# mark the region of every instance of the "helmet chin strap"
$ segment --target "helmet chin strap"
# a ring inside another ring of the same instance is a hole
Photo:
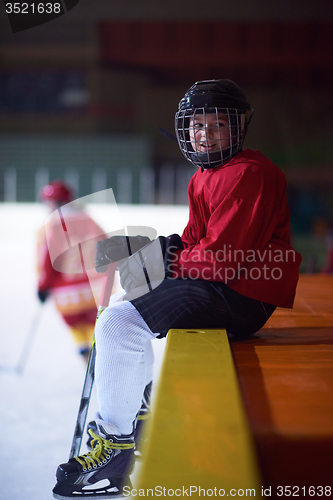
[[[230,147],[222,151],[218,151],[210,153],[201,153],[189,152],[190,157],[192,162],[203,169],[210,169],[215,168],[225,163],[230,159]]]

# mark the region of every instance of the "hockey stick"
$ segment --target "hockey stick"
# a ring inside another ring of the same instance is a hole
[[[25,342],[21,352],[19,360],[16,367],[10,367],[0,366],[0,371],[11,371],[21,375],[28,359],[39,324],[43,308],[43,304],[40,304],[37,309],[35,313],[31,322]]]
[[[92,389],[94,381],[94,373],[96,352],[95,341],[95,336],[92,341],[92,345],[87,367],[77,418],[70,454],[69,459],[79,455],[87,415],[89,406]],[[97,314],[96,322],[104,310],[108,305],[112,290],[116,265],[112,263],[108,267],[106,271]]]
[[[25,342],[18,364],[16,368],[16,372],[22,374],[24,368],[31,350],[33,341],[39,325],[42,311],[43,310],[42,303],[38,308],[31,324],[30,329]]]

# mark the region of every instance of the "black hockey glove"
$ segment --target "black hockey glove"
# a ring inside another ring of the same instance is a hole
[[[150,291],[158,286],[164,279],[172,276],[172,262],[175,262],[175,251],[183,249],[183,244],[179,234],[174,234],[167,237],[160,236],[128,258],[119,262],[120,283],[124,290],[128,293],[137,288],[142,287],[146,287],[146,292]]]
[[[50,292],[47,290],[44,291],[38,290],[37,293],[39,299],[41,303],[44,303],[47,299],[49,295]]]
[[[104,273],[110,262],[116,262],[125,258],[133,254],[146,245],[151,241],[150,238],[143,236],[112,236],[112,237],[97,242],[96,246],[97,250],[95,262],[95,267],[97,272]]]

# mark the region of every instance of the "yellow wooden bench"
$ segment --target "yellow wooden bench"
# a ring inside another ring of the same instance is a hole
[[[184,497],[219,496],[248,497],[261,496],[261,481],[254,447],[244,411],[226,330],[169,330],[165,354],[151,420],[148,429],[149,438],[146,447],[143,451],[143,463],[139,474],[133,486],[135,496],[179,496]]]

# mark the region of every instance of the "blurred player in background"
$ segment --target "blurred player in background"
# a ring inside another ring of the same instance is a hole
[[[95,271],[89,271],[89,278],[87,272],[82,272],[82,264],[79,252],[75,248],[71,251],[65,252],[60,258],[55,269],[51,261],[48,243],[53,246],[60,245],[58,233],[59,225],[51,219],[38,231],[37,258],[38,286],[38,298],[43,304],[49,296],[51,296],[61,316],[70,329],[77,345],[78,351],[87,361],[93,336],[97,312],[96,302],[94,296],[99,296],[99,292],[102,286],[102,276]],[[40,193],[40,200],[49,207],[51,213],[61,208],[62,214],[70,227],[71,239],[76,238],[79,243],[90,237],[105,237],[104,231],[81,209],[73,204],[74,194],[70,187],[61,181],[55,181],[43,187]]]

